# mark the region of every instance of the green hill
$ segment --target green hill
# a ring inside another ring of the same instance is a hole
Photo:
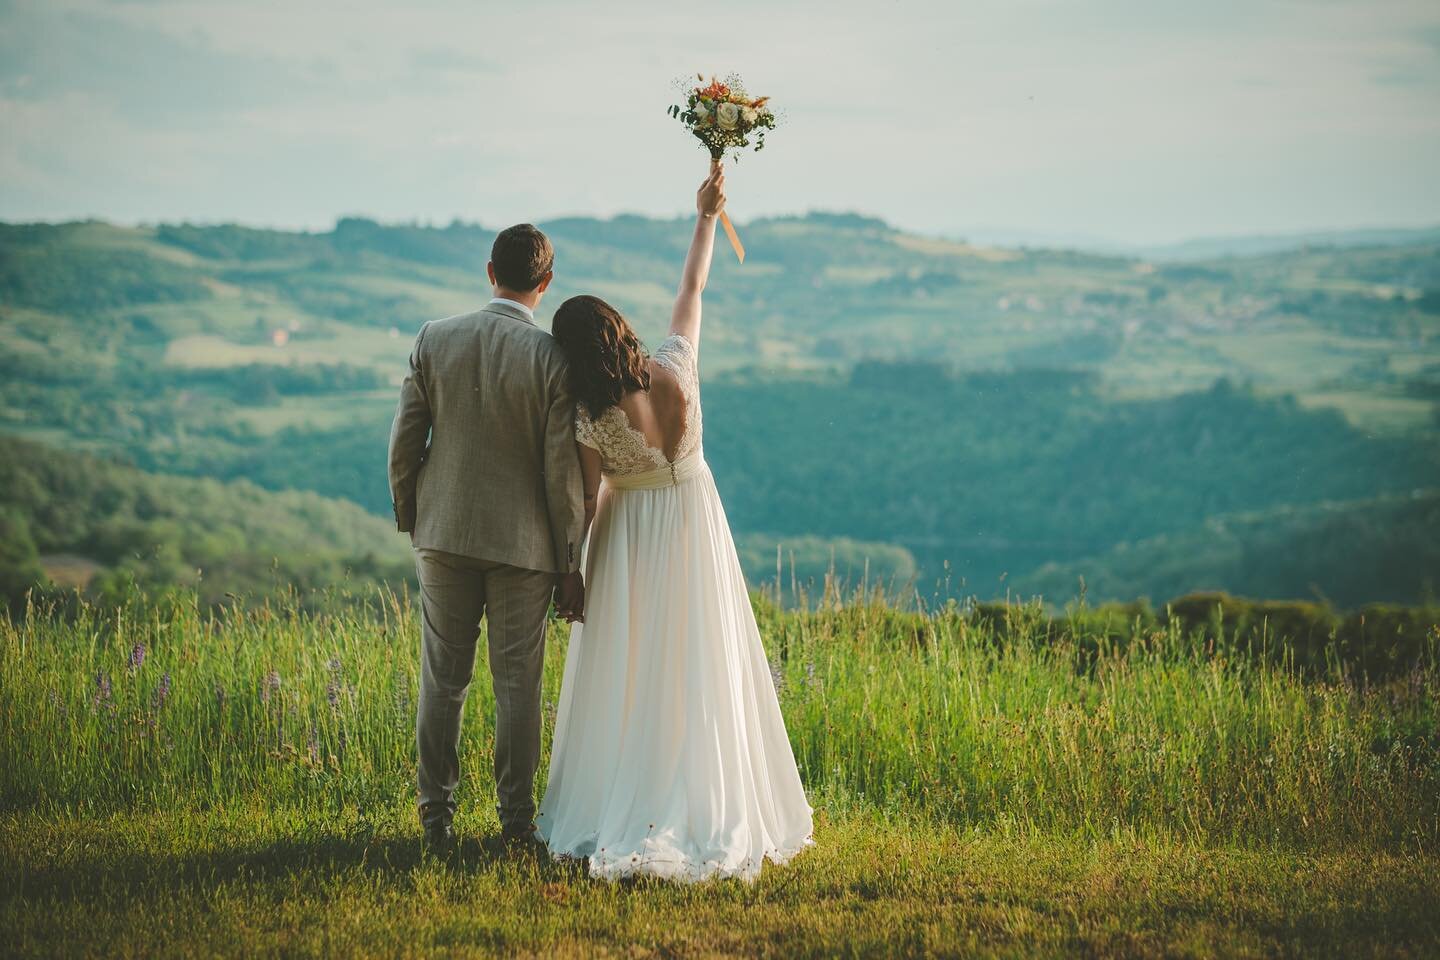
[[[1105,402],[1092,375],[1053,372],[953,375],[940,368],[877,364],[860,366],[847,378],[791,378],[710,384],[707,395],[706,448],[732,522],[740,529],[889,541],[909,549],[925,573],[924,592],[947,573],[957,591],[1003,596],[1013,581],[1048,562],[1065,563],[1100,554],[1123,543],[1202,530],[1209,517],[1247,511],[1264,513],[1331,500],[1348,500],[1430,486],[1440,474],[1440,456],[1433,443],[1366,435],[1332,411],[1307,410],[1290,400],[1266,398],[1223,381],[1208,390],[1148,401]],[[1179,582],[1151,596],[1174,596],[1209,584],[1208,568],[1181,551],[1172,562]],[[1253,595],[1271,595],[1259,587],[1227,580],[1225,587]],[[1354,522],[1387,522],[1389,514],[1364,514]]]
[[[203,603],[216,603],[229,594],[253,597],[291,588],[302,593],[347,583],[359,587],[385,580],[400,584],[412,570],[408,546],[390,524],[352,504],[305,492],[269,492],[245,481],[226,483],[205,479],[157,476],[108,460],[57,451],[32,442],[0,435],[0,528],[4,532],[0,571],[6,602],[16,604],[30,586],[52,580],[102,595],[118,592],[131,580],[147,589],[161,589],[174,585],[195,587]]]
[[[1360,501],[1433,487],[1440,468],[1440,244],[1424,233],[1369,247],[1332,245],[1172,263],[1053,250],[1000,250],[905,234],[876,219],[840,213],[741,223],[749,255],[741,267],[721,249],[707,296],[704,358],[707,448],[752,579],[773,580],[775,543],[794,545],[798,580],[822,577],[832,551],[840,567],[957,591],[999,595],[1050,564],[1058,571],[1155,538],[1197,537],[1176,559],[1173,594],[1213,582],[1207,551],[1226,549],[1210,518],[1306,510],[1319,503]],[[0,429],[62,447],[119,457],[150,473],[249,481],[269,490],[308,490],[388,516],[383,449],[404,359],[420,322],[473,308],[489,296],[482,269],[494,231],[468,222],[433,228],[344,219],[331,232],[297,233],[224,226],[0,225]],[[625,217],[544,222],[557,247],[557,280],[540,321],[567,295],[590,291],[614,300],[652,344],[662,331],[689,229],[686,222]],[[66,561],[71,577],[88,576],[84,555]],[[1249,595],[1267,592],[1249,583],[1226,584]],[[1363,510],[1354,523],[1389,522]]]
[[[1264,512],[1214,516],[1195,529],[1120,545],[1096,556],[1046,565],[1016,582],[1015,588],[1022,596],[1039,595],[1061,604],[1080,593],[1082,577],[1087,597],[1099,602],[1146,597],[1162,600],[1193,590],[1243,591],[1268,598],[1322,600],[1346,609],[1370,602],[1434,604],[1440,593],[1440,491],[1430,490],[1367,500],[1280,507]]]
[[[1161,395],[1204,386],[1223,375],[1341,409],[1359,423],[1426,423],[1433,410],[1410,389],[1423,367],[1440,362],[1440,243],[1423,233],[1408,245],[1359,248],[1316,247],[1257,256],[1171,264],[1062,251],[989,249],[901,233],[881,221],[850,215],[814,215],[742,224],[749,255],[743,267],[719,255],[707,301],[706,365],[710,371],[754,364],[766,369],[834,367],[872,359],[937,359],[968,370],[1058,366],[1098,370],[1108,390],[1125,395]],[[482,269],[494,231],[470,223],[431,228],[346,219],[328,233],[285,233],[232,226],[121,228],[99,223],[0,225],[0,333],[12,380],[47,382],[74,369],[77,349],[90,356],[80,367],[126,362],[166,370],[209,369],[240,364],[351,363],[391,377],[402,370],[405,341],[424,320],[472,308],[488,294]],[[605,221],[575,218],[542,224],[557,244],[557,277],[550,304],[579,291],[613,299],[649,338],[662,332],[688,234],[686,222],[619,217]],[[1384,397],[1384,403],[1358,403],[1360,394]]]

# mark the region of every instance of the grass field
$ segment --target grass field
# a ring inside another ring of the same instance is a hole
[[[184,603],[60,616],[44,612],[0,629],[0,850],[10,878],[0,896],[0,944],[8,954],[749,955],[1433,955],[1440,946],[1440,666],[1432,651],[1399,679],[1372,685],[1337,664],[1328,677],[1304,679],[1236,639],[1159,630],[1119,649],[1088,627],[1045,645],[1017,624],[1002,639],[953,608],[928,617],[861,602],[810,613],[758,609],[791,739],[818,818],[814,848],[750,885],[730,881],[690,887],[592,882],[572,867],[494,857],[488,752],[492,700],[482,666],[471,694],[458,855],[447,861],[421,857],[410,804],[417,614],[400,598],[308,616],[282,607],[209,616]],[[556,697],[565,639],[553,632],[545,696]]]

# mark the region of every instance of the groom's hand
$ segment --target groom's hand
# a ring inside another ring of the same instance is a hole
[[[562,618],[571,623],[579,622],[583,623],[584,603],[584,585],[581,573],[577,571],[561,576],[555,588],[554,601],[557,611]]]

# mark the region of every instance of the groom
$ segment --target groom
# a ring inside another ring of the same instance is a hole
[[[495,297],[480,311],[425,323],[416,338],[389,441],[389,480],[398,530],[410,533],[417,560],[422,615],[421,676],[417,716],[419,814],[427,845],[444,848],[453,842],[454,793],[459,781],[458,746],[463,708],[473,671],[480,620],[488,616],[488,655],[496,703],[494,762],[499,818],[507,845],[530,840],[534,829],[533,779],[540,759],[540,697],[546,620],[552,597],[562,617],[579,618],[584,602],[579,563],[583,516],[581,473],[574,438],[574,401],[567,388],[565,360],[550,335],[535,325],[533,312],[552,279],[554,254],[548,238],[531,224],[519,224],[497,235],[487,269]]]

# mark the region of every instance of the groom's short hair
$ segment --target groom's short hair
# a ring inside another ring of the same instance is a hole
[[[528,292],[535,289],[553,268],[554,252],[548,237],[532,224],[522,223],[504,229],[497,236],[492,247],[491,260],[497,285],[518,292]]]

